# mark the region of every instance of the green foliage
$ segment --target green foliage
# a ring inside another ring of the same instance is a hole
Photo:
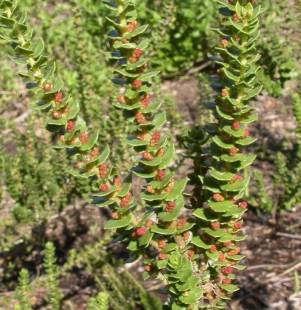
[[[296,93],[295,93],[292,98],[292,104],[293,112],[297,126],[296,131],[296,161],[297,163],[301,161],[301,99],[300,94]]]
[[[12,58],[27,70],[19,75],[27,82],[27,86],[34,98],[35,103],[32,107],[46,114],[45,125],[48,130],[52,133],[56,148],[68,150],[72,155],[72,162],[73,168],[70,172],[75,176],[88,179],[94,176],[94,187],[99,187],[107,181],[112,179],[115,174],[112,170],[109,170],[106,164],[110,152],[108,147],[104,145],[101,150],[97,147],[99,134],[99,129],[89,133],[88,127],[86,123],[79,115],[80,108],[79,104],[76,100],[72,99],[71,94],[64,90],[64,84],[61,79],[56,76],[56,64],[48,60],[44,53],[45,46],[43,40],[33,38],[33,32],[24,19],[24,15],[15,2],[2,1],[0,4],[1,11],[0,24],[2,28],[1,38],[11,47]]]
[[[259,171],[255,172],[257,193],[253,197],[253,204],[258,207],[260,211],[270,213],[274,208],[277,213],[285,210],[290,211],[292,210],[301,203],[301,190],[300,186],[301,178],[301,134],[301,101],[299,93],[294,93],[291,100],[293,111],[297,126],[296,131],[296,140],[293,152],[288,152],[284,150],[276,153],[273,159],[273,162],[275,166],[275,172],[273,173],[272,180],[273,191],[277,195],[268,194],[263,179],[264,175]]]
[[[63,265],[63,272],[67,272],[76,268],[80,270],[84,270],[92,275],[98,289],[103,292],[107,293],[109,298],[109,303],[114,310],[127,310],[136,309],[137,307],[148,310],[160,310],[162,307],[159,299],[146,291],[130,273],[121,266],[119,262],[114,259],[111,254],[106,248],[106,244],[111,237],[111,234],[106,233],[102,239],[90,245],[86,245],[77,251],[73,249],[69,253],[67,262]],[[95,297],[91,299],[95,301]]]
[[[75,270],[80,273],[83,272],[90,275],[95,288],[102,292],[93,297],[91,297],[86,308],[90,310],[96,309],[98,310],[105,309],[109,309],[109,305],[115,310],[130,310],[138,308],[149,310],[159,310],[162,308],[160,300],[146,291],[137,281],[118,261],[112,260],[112,256],[106,247],[108,240],[112,237],[107,233],[102,239],[88,245],[84,246],[78,250],[72,249],[69,253],[67,261],[62,266],[58,267],[56,261],[55,249],[52,243],[47,243],[44,252],[44,268],[45,272],[40,275],[33,275],[33,280],[30,284],[28,271],[24,269],[20,273],[19,284],[15,292],[16,299],[18,302],[15,307],[16,310],[31,310],[30,301],[31,296],[34,298],[41,288],[45,288],[48,296],[47,301],[47,305],[51,309],[64,309],[66,303],[62,304],[62,294],[59,287],[59,279],[68,278],[71,272]]]
[[[135,220],[128,249],[139,254],[144,254],[145,277],[161,273],[166,280],[172,297],[171,304],[191,305],[195,308],[202,292],[198,285],[198,280],[193,274],[191,262],[182,253],[187,250],[187,243],[183,240],[182,245],[177,241],[185,231],[189,231],[195,224],[190,222],[181,214],[184,207],[184,200],[182,194],[188,180],[183,179],[175,180],[172,172],[168,169],[175,158],[175,150],[171,137],[162,130],[166,120],[166,114],[159,110],[161,106],[159,99],[154,96],[153,80],[159,73],[148,68],[149,61],[147,52],[150,42],[145,36],[148,26],[138,24],[135,1],[119,0],[108,6],[114,16],[107,19],[114,29],[110,32],[109,36],[112,41],[112,60],[115,64],[113,81],[117,87],[114,105],[117,109],[122,109],[128,121],[129,131],[128,144],[133,147],[137,154],[137,158],[132,169],[133,173],[143,181],[143,187],[140,191],[140,198],[145,209],[143,217]],[[113,211],[118,215],[106,224],[106,228],[113,229],[124,228],[131,229],[133,225],[130,212],[133,207],[128,201]],[[151,257],[145,253],[151,245],[156,247],[156,257]],[[189,276],[194,280],[183,291],[181,288]],[[107,204],[107,199],[103,204]],[[165,246],[160,246],[163,242]]]
[[[19,276],[19,281],[18,286],[16,292],[16,299],[18,300],[18,304],[13,308],[16,310],[32,310],[32,308],[30,302],[30,284],[29,273],[26,269],[22,269]]]
[[[214,43],[214,37],[210,29],[213,25],[216,19],[216,5],[214,1],[206,0],[189,0],[183,1],[179,0],[157,1],[144,0],[146,1],[139,1],[137,8],[139,16],[143,22],[149,24],[153,31],[151,46],[152,51],[152,63],[167,75],[174,74],[182,70],[188,69],[194,64],[199,64],[208,60],[209,49]]]
[[[3,152],[3,161],[4,183],[5,189],[14,200],[15,205],[12,211],[17,221],[30,223],[39,221],[53,213],[63,209],[66,205],[72,203],[76,197],[84,196],[89,192],[90,186],[88,180],[81,180],[68,175],[68,171],[69,161],[64,153],[49,149],[47,141],[49,137],[36,137],[35,132],[37,126],[30,117],[27,123],[27,128],[25,133],[20,133],[17,129],[12,129],[14,136],[9,139],[13,139],[9,143],[16,143],[16,154],[10,154]]]
[[[44,256],[44,270],[45,268],[46,277],[45,281],[46,281],[45,285],[47,289],[48,298],[48,302],[51,307],[52,310],[59,310],[61,309],[61,305],[62,295],[59,288],[59,270],[57,264],[56,266],[56,261],[55,248],[52,242],[47,242],[45,247]]]
[[[125,158],[130,155],[126,152],[125,141],[126,138],[124,129],[125,123],[123,116],[114,109],[107,94],[113,91],[111,83],[108,77],[109,73],[105,61],[105,52],[101,50],[103,48],[105,35],[103,32],[105,30],[106,22],[104,16],[100,16],[99,12],[105,9],[103,3],[99,3],[89,0],[83,2],[75,0],[74,5],[75,16],[73,20],[75,25],[75,31],[70,31],[70,40],[71,46],[68,47],[70,55],[74,65],[73,69],[76,73],[76,83],[69,85],[73,94],[81,103],[81,110],[83,114],[83,118],[94,127],[99,127],[100,134],[98,138],[100,145],[110,143],[112,163],[116,168],[126,167],[128,160]],[[104,115],[104,119],[99,123],[99,115]],[[100,59],[99,55],[103,56]]]
[[[280,96],[285,83],[297,76],[296,66],[297,68],[295,53],[299,52],[297,47],[294,43],[296,40],[296,35],[293,31],[299,27],[295,17],[296,13],[299,9],[297,4],[292,4],[288,5],[282,1],[268,0],[263,3],[264,11],[261,18],[262,24],[262,34],[259,39],[258,47],[262,56],[260,63],[263,69],[260,73],[260,79],[266,91],[273,96]]]
[[[108,310],[109,308],[109,295],[105,292],[100,292],[95,298],[91,298],[88,305],[87,310]]]
[[[250,202],[256,207],[260,210],[265,212],[270,213],[273,211],[273,201],[272,199],[267,192],[265,185],[263,173],[259,170],[254,170],[254,180],[256,189],[257,189],[255,193],[250,198]]]
[[[294,271],[294,276],[293,280],[294,284],[293,282],[294,286],[293,284],[294,292],[296,294],[298,294],[300,291],[301,286],[300,285],[300,279],[298,271]]]
[[[167,76],[172,76],[183,70],[191,68],[193,64],[202,64],[207,61],[210,55],[210,51],[216,43],[217,39],[215,33],[210,30],[216,26],[217,13],[215,1],[193,0],[182,1],[178,0],[160,1],[139,1],[138,8],[138,13],[144,22],[150,25],[153,30],[151,47],[152,51],[152,62]],[[286,82],[296,77],[296,58],[295,54],[299,52],[298,31],[299,25],[296,16],[299,13],[298,4],[295,3],[288,5],[282,1],[268,0],[263,3],[264,11],[261,17],[261,25],[262,33],[258,41],[257,46],[262,56],[260,64],[263,69],[260,72],[260,79],[263,84],[266,91],[273,96],[279,96]]]
[[[209,308],[220,309],[225,307],[224,299],[229,295],[238,290],[237,285],[233,284],[235,277],[235,270],[244,268],[239,264],[243,257],[238,246],[237,242],[246,238],[241,234],[242,218],[248,204],[244,199],[250,178],[247,169],[255,159],[255,155],[242,152],[245,147],[253,143],[255,139],[251,137],[247,126],[258,118],[248,102],[261,92],[262,87],[256,78],[259,68],[257,64],[260,57],[256,51],[256,40],[259,36],[259,17],[262,8],[258,5],[252,5],[252,1],[218,1],[222,18],[222,25],[217,31],[220,36],[220,45],[217,49],[218,54],[217,63],[220,67],[219,74],[214,84],[217,92],[217,96],[213,107],[216,123],[211,124],[209,133],[210,139],[210,146],[207,171],[205,175],[200,175],[205,203],[202,208],[197,203],[193,214],[199,219],[198,228],[203,232],[194,237],[192,243],[196,246],[206,259],[208,276],[207,281],[213,286],[212,291],[209,295],[214,294],[215,298],[211,300],[205,297],[204,303],[208,304]]]

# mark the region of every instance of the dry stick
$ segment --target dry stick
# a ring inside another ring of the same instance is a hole
[[[275,267],[282,268],[286,268],[292,264],[258,264],[260,265],[255,265],[247,267],[247,271],[251,271],[260,269],[273,268],[277,268]]]
[[[280,275],[272,276],[271,278],[267,279],[260,283],[262,284],[266,284],[270,282],[274,282],[278,280],[282,277],[300,268],[301,268],[301,259],[300,261],[295,264],[295,265],[281,273]]]
[[[276,236],[278,236],[292,239],[301,240],[301,235],[295,235],[286,233],[278,232],[277,231]]]

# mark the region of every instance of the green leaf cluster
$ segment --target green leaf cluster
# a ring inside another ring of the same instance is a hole
[[[268,190],[264,182],[265,175],[259,170],[255,170],[256,182],[256,188],[257,192],[253,195],[252,200],[253,204],[258,208],[259,212],[272,213],[272,211],[277,212],[281,212],[285,210],[291,211],[301,204],[301,191],[300,187],[301,177],[301,166],[300,162],[301,158],[301,101],[299,92],[295,92],[290,100],[291,100],[293,114],[296,122],[295,141],[293,150],[289,152],[284,149],[282,151],[278,151],[272,158],[275,169],[272,178],[272,192]]]
[[[248,168],[255,159],[255,155],[247,152],[243,149],[255,141],[248,129],[248,125],[258,118],[248,102],[260,93],[262,88],[258,81],[258,73],[260,69],[257,64],[260,57],[257,53],[256,43],[259,37],[259,17],[262,11],[260,5],[256,5],[251,1],[217,1],[219,5],[219,11],[222,17],[221,27],[216,30],[221,39],[217,51],[216,63],[219,67],[218,77],[214,85],[217,95],[213,107],[213,111],[216,121],[210,128],[208,135],[210,139],[210,162],[200,171],[206,173],[200,176],[202,192],[201,197],[205,203],[200,206],[198,201],[195,202],[194,216],[198,219],[197,227],[202,229],[193,237],[192,242],[199,250],[207,261],[210,283],[215,283],[215,295],[214,306],[222,309],[224,304],[223,300],[237,289],[236,285],[232,284],[235,279],[235,269],[241,270],[240,262],[243,258],[237,243],[245,238],[241,233],[242,217],[246,210],[247,202],[243,200],[245,197],[250,178]],[[205,302],[211,304],[210,299]]]
[[[46,276],[46,282],[45,284],[47,289],[48,297],[48,301],[51,306],[52,310],[60,310],[61,308],[62,294],[59,288],[59,271],[56,262],[55,248],[53,243],[49,242],[47,242],[45,247],[44,256],[45,254],[44,261],[44,265]]]

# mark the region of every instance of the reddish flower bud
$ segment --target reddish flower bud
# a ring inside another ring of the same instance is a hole
[[[236,228],[237,230],[241,229],[242,225],[240,222],[236,222],[236,224],[235,222],[233,226],[235,230]]]
[[[167,245],[167,241],[163,239],[159,239],[161,240],[158,240],[158,246],[161,250],[162,249]]]
[[[189,250],[188,249],[187,254],[189,260],[193,260],[195,253],[195,251],[193,250]]]
[[[158,256],[159,261],[160,260],[164,260],[168,258],[168,254],[162,253],[161,252]]]
[[[141,99],[141,103],[142,107],[147,108],[149,105],[151,100],[151,96],[147,94]]]
[[[240,128],[240,123],[238,121],[234,121],[231,126],[232,129],[238,131]]]
[[[75,121],[71,120],[70,119],[67,123],[66,128],[67,132],[72,132],[74,130],[75,126]]]
[[[240,249],[238,246],[238,248],[231,250],[227,253],[229,257],[230,256],[234,256],[240,253]]]
[[[179,229],[183,227],[187,222],[186,218],[183,217],[177,220],[177,228]]]
[[[183,236],[184,241],[188,241],[190,238],[190,233],[191,232],[187,231],[185,232],[184,232],[182,236]]]
[[[133,32],[138,26],[138,22],[136,21],[132,21],[128,23],[126,29],[127,32]]]
[[[225,200],[223,196],[219,193],[215,193],[212,198],[213,198],[214,201],[219,202],[223,202]]]
[[[170,193],[171,193],[174,187],[174,181],[171,181],[164,190],[165,192]]]
[[[65,141],[65,139],[64,135],[60,135],[58,138],[58,141],[62,143],[66,142]]]
[[[129,192],[125,197],[121,198],[120,203],[120,207],[123,208],[127,208],[132,198],[132,194]]]
[[[147,192],[153,194],[155,193],[155,191],[151,185],[148,185],[146,189]]]
[[[129,200],[128,199],[124,197],[124,199],[123,197],[120,201],[120,205],[119,203],[120,208],[124,208],[123,209],[127,208],[129,204]]]
[[[145,139],[145,134],[137,134],[137,136],[136,136],[138,140],[144,141]]]
[[[137,59],[138,59],[142,56],[143,52],[140,48],[136,48],[134,51],[132,56],[136,58]]]
[[[145,224],[147,228],[151,228],[154,223],[151,219],[148,219]]]
[[[249,130],[247,129],[245,129],[244,132],[243,137],[246,138],[250,136],[251,134]]]
[[[117,220],[118,218],[119,220],[119,216],[117,212],[112,212],[111,215],[111,219]]]
[[[156,131],[152,134],[152,135],[150,143],[150,147],[151,145],[152,147],[156,145],[159,141],[161,137],[161,136],[160,132]]]
[[[248,203],[246,201],[243,201],[239,202],[238,206],[241,208],[246,209],[248,207]]]
[[[78,137],[76,137],[72,139],[71,142],[72,145],[76,145],[80,142],[79,141]]]
[[[90,153],[91,158],[93,159],[99,155],[99,149],[95,147],[95,148],[92,149]]]
[[[228,97],[229,96],[229,92],[225,87],[223,90],[222,88],[221,95],[223,97]]]
[[[51,86],[53,85],[49,83],[45,83],[43,86],[43,90],[46,92],[50,92],[51,91],[53,86]]]
[[[54,97],[55,104],[56,103],[58,104],[62,102],[63,97],[63,93],[61,92],[57,92]]]
[[[211,223],[211,225],[212,229],[216,230],[220,229],[220,223],[218,222],[215,222]]]
[[[221,270],[223,274],[227,274],[227,275],[232,273],[233,271],[233,267],[229,266],[227,267],[225,267],[221,269]]]
[[[223,48],[227,47],[227,46],[229,43],[230,42],[226,39],[222,39],[221,41],[221,45]]]
[[[140,227],[136,229],[135,232],[136,236],[139,237],[144,236],[147,232],[147,228],[145,227]]]
[[[128,61],[131,63],[135,63],[137,60],[138,59],[132,56],[128,58]]]
[[[99,189],[101,190],[99,191],[106,192],[109,190],[109,185],[107,184],[100,184]]]
[[[232,242],[228,241],[229,242],[225,242],[223,243],[224,247],[229,247],[233,245]]]
[[[230,156],[235,156],[238,152],[239,154],[239,149],[235,147],[231,147],[229,151]]]
[[[82,144],[86,144],[88,141],[88,139],[89,137],[87,132],[84,132],[79,135],[79,139]]]
[[[140,89],[142,85],[142,81],[140,80],[134,80],[132,83],[132,88],[135,90],[139,90]]]
[[[231,181],[234,182],[242,180],[244,178],[242,176],[237,174],[238,175],[234,175]]]
[[[222,284],[229,285],[227,284],[231,284],[232,280],[228,278],[224,278],[222,281]]]
[[[118,189],[120,189],[122,185],[122,181],[120,177],[118,176],[114,178],[113,183]]]
[[[124,198],[125,198],[130,202],[133,196],[131,192],[128,192]]]
[[[216,245],[211,245],[209,249],[209,252],[214,253],[218,250],[217,249]]]
[[[232,17],[232,19],[234,22],[238,22],[240,20],[239,16],[235,13]]]
[[[159,157],[163,156],[165,154],[165,150],[162,148],[160,148],[157,153],[156,155]]]
[[[172,201],[169,202],[168,201],[165,207],[165,212],[170,212],[176,207],[176,203]]]
[[[100,177],[103,179],[105,179],[107,176],[108,168],[107,170],[107,165],[105,164],[100,164],[98,168]]]
[[[142,158],[145,160],[152,160],[153,158],[153,157],[149,152],[145,151],[142,153]]]
[[[125,104],[126,102],[126,100],[124,96],[123,95],[119,95],[117,98],[117,101],[121,104]]]
[[[146,272],[150,272],[152,268],[152,266],[150,265],[145,265],[144,268],[145,273]]]
[[[236,42],[238,42],[242,39],[237,35],[235,35],[234,38]]]
[[[54,119],[58,119],[62,117],[62,113],[58,111],[54,111],[53,110],[52,115]]]
[[[225,257],[224,253],[220,253],[218,258],[220,262],[221,261],[225,261]]]
[[[165,175],[165,174],[164,170],[159,170],[161,169],[157,170],[157,173],[156,178],[158,181],[162,181],[164,179]]]
[[[144,124],[146,123],[146,119],[142,112],[137,112],[135,115],[135,120],[136,120],[138,124]]]

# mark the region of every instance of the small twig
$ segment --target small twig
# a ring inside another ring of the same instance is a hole
[[[288,233],[277,232],[276,235],[277,236],[285,237],[287,238],[301,240],[301,236],[299,235],[288,234]]]
[[[129,270],[133,268],[134,267],[138,266],[139,262],[141,261],[141,257],[137,258],[135,261],[128,263],[127,263],[123,266],[125,267],[120,268],[120,271],[123,272],[126,270]]]
[[[261,265],[256,265],[247,267],[247,271],[251,271],[259,269],[263,269],[278,268],[284,268],[288,267],[288,265],[280,264],[259,264]],[[290,263],[289,265],[291,265]]]
[[[213,63],[210,61],[208,61],[198,66],[192,68],[187,71],[188,76],[189,75],[193,75],[201,71],[202,71],[211,65]]]
[[[273,276],[261,282],[261,284],[266,284],[270,282],[274,282],[278,280],[284,276],[300,268],[301,266],[301,261],[300,261],[294,265],[280,274],[275,276]]]
[[[155,284],[148,288],[147,290],[151,292],[152,291],[156,291],[160,289],[166,289],[166,288],[163,283],[157,283],[159,284]]]

